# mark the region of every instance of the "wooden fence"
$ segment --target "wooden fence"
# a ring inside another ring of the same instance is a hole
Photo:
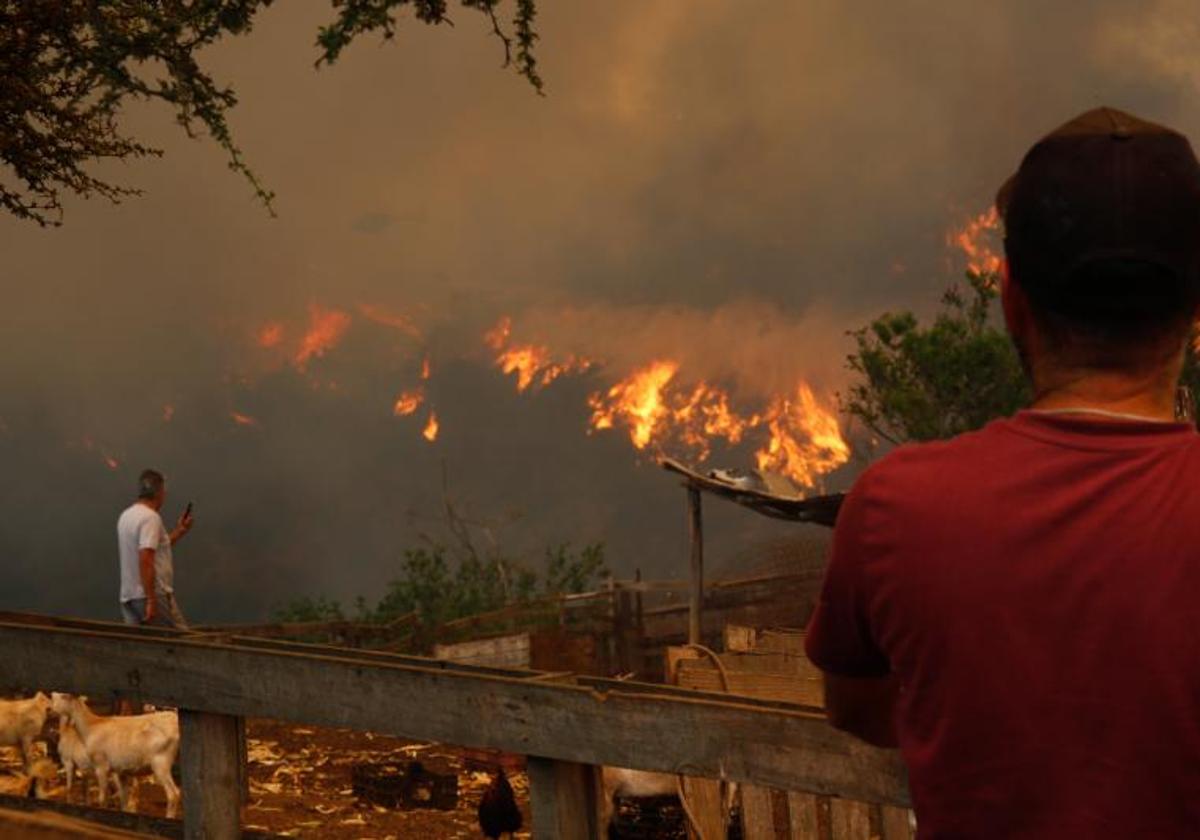
[[[906,775],[896,753],[876,749],[831,728],[811,707],[648,684],[441,661],[401,654],[226,635],[198,636],[179,631],[11,614],[0,615],[0,687],[16,690],[61,690],[105,699],[128,698],[180,709],[185,837],[224,840],[240,836],[239,720],[248,716],[371,731],[422,740],[526,754],[535,838],[599,838],[596,822],[597,766],[608,765],[731,780],[755,786],[822,794],[907,807]]]
[[[688,641],[689,580],[610,580],[603,590],[545,597],[427,627],[412,613],[386,623],[336,621],[217,625],[194,628],[217,639],[233,635],[295,640],[409,653],[433,651],[435,646],[528,632],[536,639],[557,639],[557,644],[543,648],[542,667],[552,670],[572,670],[598,675],[632,673],[643,679],[661,679],[666,648]],[[726,623],[759,626],[802,626],[813,608],[821,577],[820,570],[790,574],[753,577],[710,583],[704,587],[700,637],[706,644],[717,646]],[[592,658],[589,666],[581,660],[580,646],[568,644],[567,640],[586,641]],[[551,660],[554,649],[570,650],[569,661],[555,665]]]

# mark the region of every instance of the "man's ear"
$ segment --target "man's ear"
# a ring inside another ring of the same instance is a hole
[[[1031,318],[1027,298],[1022,288],[1012,279],[1009,266],[1008,259],[1004,259],[1001,264],[1001,278],[1000,293],[1006,328],[1016,343],[1020,345],[1028,332]]]

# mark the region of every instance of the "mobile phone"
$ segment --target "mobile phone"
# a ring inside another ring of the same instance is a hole
[[[186,506],[183,514],[183,518],[187,518],[191,515],[193,508],[193,502],[189,501]]]

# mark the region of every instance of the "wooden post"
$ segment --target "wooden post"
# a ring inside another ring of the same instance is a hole
[[[239,722],[237,717],[179,709],[181,745],[180,767],[183,783],[184,840],[236,840],[240,837],[241,785],[237,764],[239,760]]]
[[[703,548],[702,509],[700,492],[696,487],[688,486],[689,527],[690,545],[690,591],[688,637],[689,644],[702,644],[701,620],[702,616],[703,584]]]
[[[640,588],[635,594],[634,646],[635,645],[634,661],[635,679],[646,679],[646,657],[645,631],[643,609],[643,596]],[[635,580],[640,583],[642,579],[640,567],[636,571]]]
[[[237,765],[240,800],[242,805],[248,804],[250,799],[248,741],[247,743],[246,722],[245,717],[237,716],[237,740],[238,750]]]
[[[590,765],[529,756],[527,762],[532,814],[532,840],[599,840],[597,804],[598,769]]]

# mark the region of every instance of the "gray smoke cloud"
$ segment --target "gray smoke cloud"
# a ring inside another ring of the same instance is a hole
[[[167,114],[151,107],[129,114],[137,131],[166,147],[166,158],[104,170],[147,191],[119,207],[73,201],[64,229],[48,231],[0,218],[3,357],[0,361],[0,605],[103,617],[116,615],[115,520],[142,466],[159,465],[170,477],[169,517],[195,498],[198,528],[177,551],[181,600],[196,620],[252,619],[294,594],[373,595],[394,574],[400,552],[437,527],[444,468],[453,496],[485,518],[504,519],[503,544],[534,559],[546,543],[605,541],[617,572],[681,576],[685,567],[683,493],[619,433],[587,433],[587,396],[657,355],[678,358],[689,376],[719,379],[739,394],[758,398],[806,378],[826,400],[846,383],[844,333],[887,307],[929,311],[960,268],[946,252],[947,228],[982,210],[1033,139],[1078,112],[1104,102],[1196,133],[1197,18],[1182,0],[1146,4],[898,3],[871,9],[833,3],[545,3],[540,20],[545,99],[499,68],[500,47],[468,13],[452,28],[406,27],[394,45],[357,44],[337,67],[315,72],[312,36],[328,12],[319,4],[276,4],[249,38],[222,45],[210,58],[241,94],[233,125],[250,161],[278,195],[279,218],[268,218],[210,144],[183,139]],[[603,360],[606,365],[521,396],[492,366],[481,334],[507,314],[518,337]],[[708,504],[710,558],[729,573],[754,566],[759,547],[801,532],[715,502]],[[315,303],[352,318],[341,343],[300,371],[286,360]],[[407,419],[391,416],[396,394],[417,385],[422,358],[433,364],[424,407]],[[257,330],[278,321],[286,337],[275,351],[255,346]],[[366,318],[360,306],[405,316],[418,334]],[[435,444],[419,435],[431,405],[442,426]],[[829,477],[829,489],[845,488],[861,461]],[[717,450],[715,463],[746,462],[746,450]]]

